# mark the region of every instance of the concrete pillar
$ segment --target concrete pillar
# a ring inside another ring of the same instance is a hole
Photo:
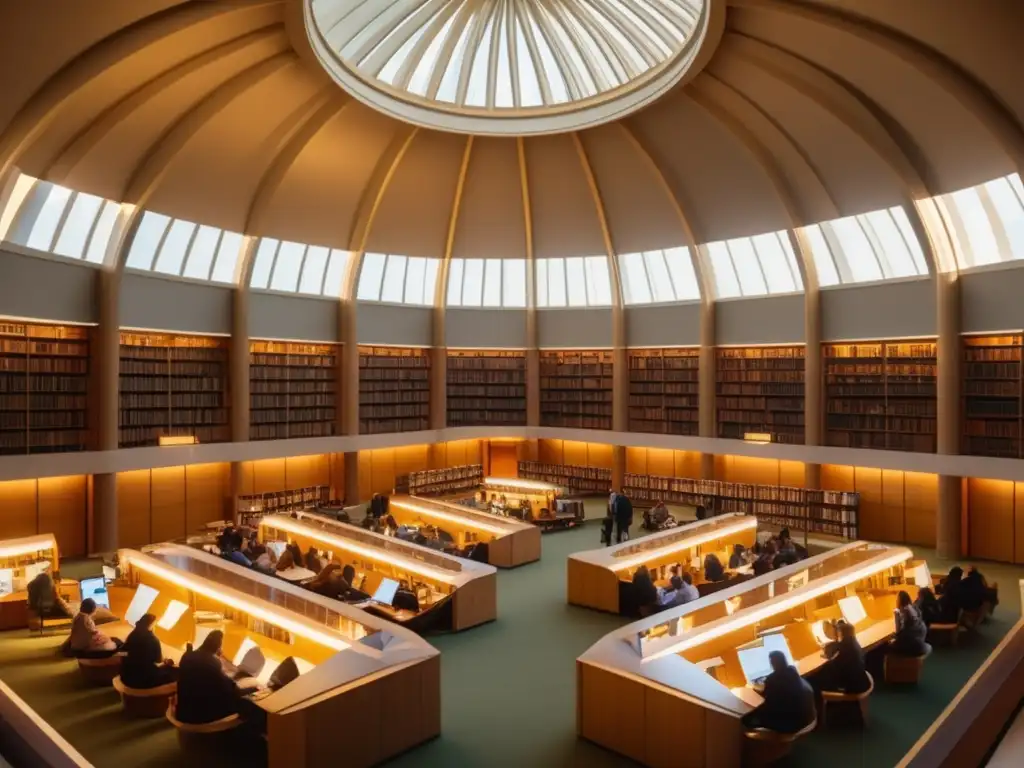
[[[626,467],[626,448],[623,446],[613,446],[613,455],[611,485],[612,488],[618,491],[622,490],[624,483],[624,478]]]
[[[246,287],[236,286],[232,296],[232,335],[229,342],[230,416],[232,442],[237,443],[248,442],[250,421],[250,370],[249,317],[249,293]],[[243,463],[236,461],[231,463],[232,502],[228,513],[233,520],[237,510],[236,498],[249,492],[243,487]]]
[[[91,337],[91,355],[94,374],[92,380],[94,389],[92,401],[95,407],[95,449],[101,451],[117,450],[119,441],[119,300],[120,276],[114,269],[104,268],[97,272],[98,325]],[[93,487],[93,514],[90,541],[90,551],[96,553],[112,552],[117,549],[119,525],[116,474],[94,474]]]
[[[716,363],[715,348],[716,344],[715,307],[713,302],[708,301],[703,304],[700,319],[700,343],[698,381],[699,415],[699,437],[716,438]],[[714,454],[703,453],[701,457],[701,479],[714,479]]]
[[[806,446],[821,446],[824,442],[824,411],[825,405],[822,354],[822,321],[819,288],[807,281],[805,297],[805,364],[804,369],[805,429],[804,440]],[[821,488],[821,465],[808,463],[805,466],[805,488]]]
[[[430,352],[431,357],[430,366],[430,415],[429,420],[430,428],[434,430],[443,430],[447,424],[447,349],[443,346],[434,346]]]
[[[954,455],[959,453],[961,420],[960,415],[960,359],[961,355],[959,283],[955,272],[940,272],[936,278],[938,326],[937,351],[938,366],[937,383],[937,453]],[[956,559],[962,555],[961,529],[962,499],[960,477],[940,476],[936,525],[937,555],[943,559]]]
[[[359,483],[358,456],[358,452],[347,452],[343,454],[344,458],[344,503],[351,506],[359,503],[364,500],[360,498]]]

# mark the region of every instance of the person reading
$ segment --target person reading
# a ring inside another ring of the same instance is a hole
[[[959,566],[953,566],[939,586],[940,595],[941,623],[958,623],[960,612],[963,608],[962,582],[963,572]]]
[[[854,626],[848,622],[840,620],[836,627],[837,639],[825,645],[823,653],[830,661],[821,670],[815,678],[816,687],[823,691],[835,691],[852,694],[864,693],[871,685],[866,671],[864,653],[856,638]]]
[[[704,560],[704,579],[708,582],[718,582],[726,580],[727,577],[720,560],[714,553],[709,553]]]
[[[918,597],[914,604],[926,626],[929,627],[934,623],[941,623],[942,619],[942,607],[940,602],[936,597],[932,589],[926,587],[919,590]]]
[[[658,594],[649,571],[645,565],[640,565],[637,569],[632,578],[633,593],[636,610],[643,616],[647,616],[658,603]]]
[[[734,570],[742,567],[746,564],[745,549],[743,544],[735,544],[729,559],[728,568]]]
[[[222,660],[223,631],[215,630],[208,634],[198,649],[192,650],[191,645],[181,659],[178,680],[177,702],[175,716],[182,723],[198,725],[215,722],[237,713],[240,691],[234,683],[225,673]]]
[[[889,645],[888,651],[895,654],[914,657],[924,655],[927,651],[926,637],[928,630],[918,610],[911,601],[909,594],[905,591],[899,591],[897,599],[898,607],[895,612],[896,633]]]
[[[97,628],[93,617],[97,608],[95,601],[91,598],[86,598],[81,604],[79,613],[74,618],[70,634],[65,647],[72,655],[82,658],[107,658],[120,650],[123,644],[119,638],[110,638]]]
[[[759,706],[742,717],[743,726],[748,729],[764,729],[788,734],[795,733],[809,726],[816,720],[815,697],[812,687],[802,678],[794,666],[790,665],[782,651],[776,650],[769,653],[769,661],[772,671],[765,679],[763,691],[764,700]]]
[[[170,659],[163,659],[161,643],[152,630],[157,618],[154,614],[146,613],[138,621],[126,640],[122,649],[126,656],[122,659],[121,676],[122,682],[131,689],[147,689],[159,687],[177,680],[177,670]]]

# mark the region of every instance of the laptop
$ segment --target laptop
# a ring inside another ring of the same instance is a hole
[[[861,600],[859,596],[854,595],[840,599],[838,602],[839,607],[846,622],[854,626],[868,617]]]
[[[266,542],[266,548],[273,553],[276,558],[280,559],[284,552],[288,543],[281,541]]]
[[[372,600],[379,603],[390,606],[393,604],[394,599],[399,587],[399,582],[392,579],[384,578],[381,582],[377,589],[372,596]]]
[[[772,670],[768,655],[770,651],[763,645],[737,651],[738,659],[742,670],[748,684],[754,686],[762,685]]]
[[[101,606],[109,610],[110,606],[109,594],[107,590],[106,581],[103,576],[80,579],[79,584],[81,597],[82,601],[89,598],[93,599],[97,606]]]

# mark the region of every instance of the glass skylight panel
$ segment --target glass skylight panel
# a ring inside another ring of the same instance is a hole
[[[768,287],[768,293],[775,294],[799,291],[802,287],[802,282],[794,253],[787,232],[776,232],[750,238]]]
[[[589,306],[610,306],[612,302],[611,286],[608,261],[606,256],[592,256],[585,258],[585,266],[588,301]]]
[[[200,225],[197,232],[185,266],[183,276],[190,278],[204,280],[209,279],[210,274],[222,231],[217,228],[204,225]]]
[[[343,292],[347,269],[351,255],[348,251],[331,249],[323,285],[323,296],[340,297]]]
[[[547,259],[536,260],[534,265],[535,269],[536,296],[535,303],[537,307],[549,307],[548,261]]]
[[[101,212],[94,227],[85,256],[86,261],[98,264],[103,262],[118,219],[120,208],[118,204],[108,200],[104,202]]]
[[[402,303],[404,298],[405,276],[407,264],[407,257],[398,255],[389,255],[387,260],[380,295],[381,302]]]
[[[828,244],[819,225],[812,225],[804,228],[803,232],[811,249],[819,286],[824,287],[837,285],[841,282]]]
[[[1018,175],[994,180],[985,184],[985,189],[993,203],[995,210],[1009,242],[1011,259],[1024,259],[1024,188]]]
[[[584,267],[584,261],[582,257],[574,257],[565,260],[566,272],[566,283],[569,306],[587,306],[587,301],[586,279]]]
[[[63,215],[72,195],[72,190],[61,186],[51,184],[42,207],[37,216],[26,244],[30,248],[42,251],[50,251],[56,235],[57,229],[63,219]]]
[[[53,249],[54,253],[71,258],[80,259],[85,249],[90,232],[104,202],[102,198],[80,192],[75,198]]]
[[[958,265],[963,269],[1024,258],[1024,187],[1017,173],[952,193],[942,197],[945,212],[954,219],[952,229],[957,246]]]
[[[406,276],[406,284],[404,298],[404,303],[415,304],[419,304],[424,303],[423,297],[425,276],[426,272],[426,260],[421,258],[409,258]]]
[[[883,274],[871,243],[868,239],[857,217],[847,217],[826,223],[826,227],[831,229],[839,244],[847,267],[852,278],[849,282],[863,282],[882,279]]]
[[[367,301],[379,301],[381,297],[381,287],[387,255],[375,253],[365,253],[363,257],[357,291],[357,299]]]
[[[180,275],[184,264],[184,260],[196,230],[196,224],[182,220],[175,220],[171,225],[165,237],[155,262],[154,271],[171,275]]]
[[[449,266],[446,304],[449,306],[462,306],[462,301],[463,278],[464,272],[464,260],[460,259],[451,259]]]
[[[277,250],[280,244],[278,240],[271,238],[261,238],[256,250],[250,280],[250,287],[264,289],[268,288],[271,274]]]
[[[238,266],[245,240],[242,234],[231,231],[223,231],[221,237],[210,279],[214,282],[225,283],[235,283],[238,279]]]
[[[702,294],[694,269],[690,249],[686,247],[675,247],[663,251],[666,264],[671,275],[675,297],[677,301],[698,300]]]
[[[278,291],[293,293],[297,291],[299,280],[307,245],[289,241],[282,241],[277,251],[274,267],[270,279],[270,289]]]
[[[522,259],[501,259],[503,277],[502,290],[502,300],[505,307],[527,307],[526,261]]]
[[[396,255],[365,253],[357,287],[357,299],[363,301],[376,301],[431,306],[434,302],[439,263],[439,259]]]
[[[314,295],[322,295],[324,290],[324,277],[330,252],[328,248],[320,246],[309,246],[306,251],[298,289],[299,293]]]
[[[310,10],[305,18],[325,68],[343,85],[356,79],[384,84],[387,88],[350,89],[357,97],[373,103],[375,98],[404,101],[422,109],[425,99],[449,116],[471,113],[473,117],[500,118],[518,108],[541,114],[547,107],[611,93],[623,97],[652,84],[640,80],[632,90],[630,82],[660,68],[670,83],[682,76],[693,57],[694,41],[703,34],[708,20],[705,0],[427,0],[306,0]],[[630,111],[645,102],[643,96],[630,102]],[[670,66],[684,57],[681,67]]]
[[[620,271],[624,301],[626,305],[648,304],[653,302],[653,295],[648,278],[647,269],[643,253],[633,253],[619,255]]]
[[[146,210],[143,214],[131,244],[126,264],[130,268],[148,271],[152,268],[153,262],[165,234],[171,221],[169,217]]]
[[[540,259],[534,262],[537,288],[536,306],[540,307],[591,306],[607,306],[611,304],[611,286],[607,258],[602,256],[582,257]]]
[[[201,225],[150,211],[144,211],[130,246],[126,264],[128,268],[199,280],[226,283],[234,283],[243,240],[242,235],[206,225]],[[259,273],[261,265],[258,257],[253,274]]]
[[[496,259],[487,259],[485,262],[485,268],[483,298],[483,306],[488,307],[500,307],[502,304],[502,269],[500,260]]]
[[[742,296],[739,280],[734,267],[730,252],[724,241],[707,244],[707,250],[715,280],[717,298],[732,298]]]
[[[484,263],[482,259],[469,259],[465,261],[462,295],[462,306],[481,306],[482,301],[483,281]]]
[[[447,306],[482,307],[526,307],[526,262],[522,259],[457,259],[450,260],[446,300]]]
[[[686,246],[667,249],[620,255],[619,262],[624,304],[635,305],[695,300],[701,297],[689,250]]]

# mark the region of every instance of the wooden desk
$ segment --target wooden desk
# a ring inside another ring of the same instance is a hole
[[[0,597],[0,631],[27,628],[29,615],[27,590],[20,590]],[[80,602],[80,587],[77,581],[69,579],[62,579],[58,586],[58,593],[70,606],[73,610],[74,604]]]

